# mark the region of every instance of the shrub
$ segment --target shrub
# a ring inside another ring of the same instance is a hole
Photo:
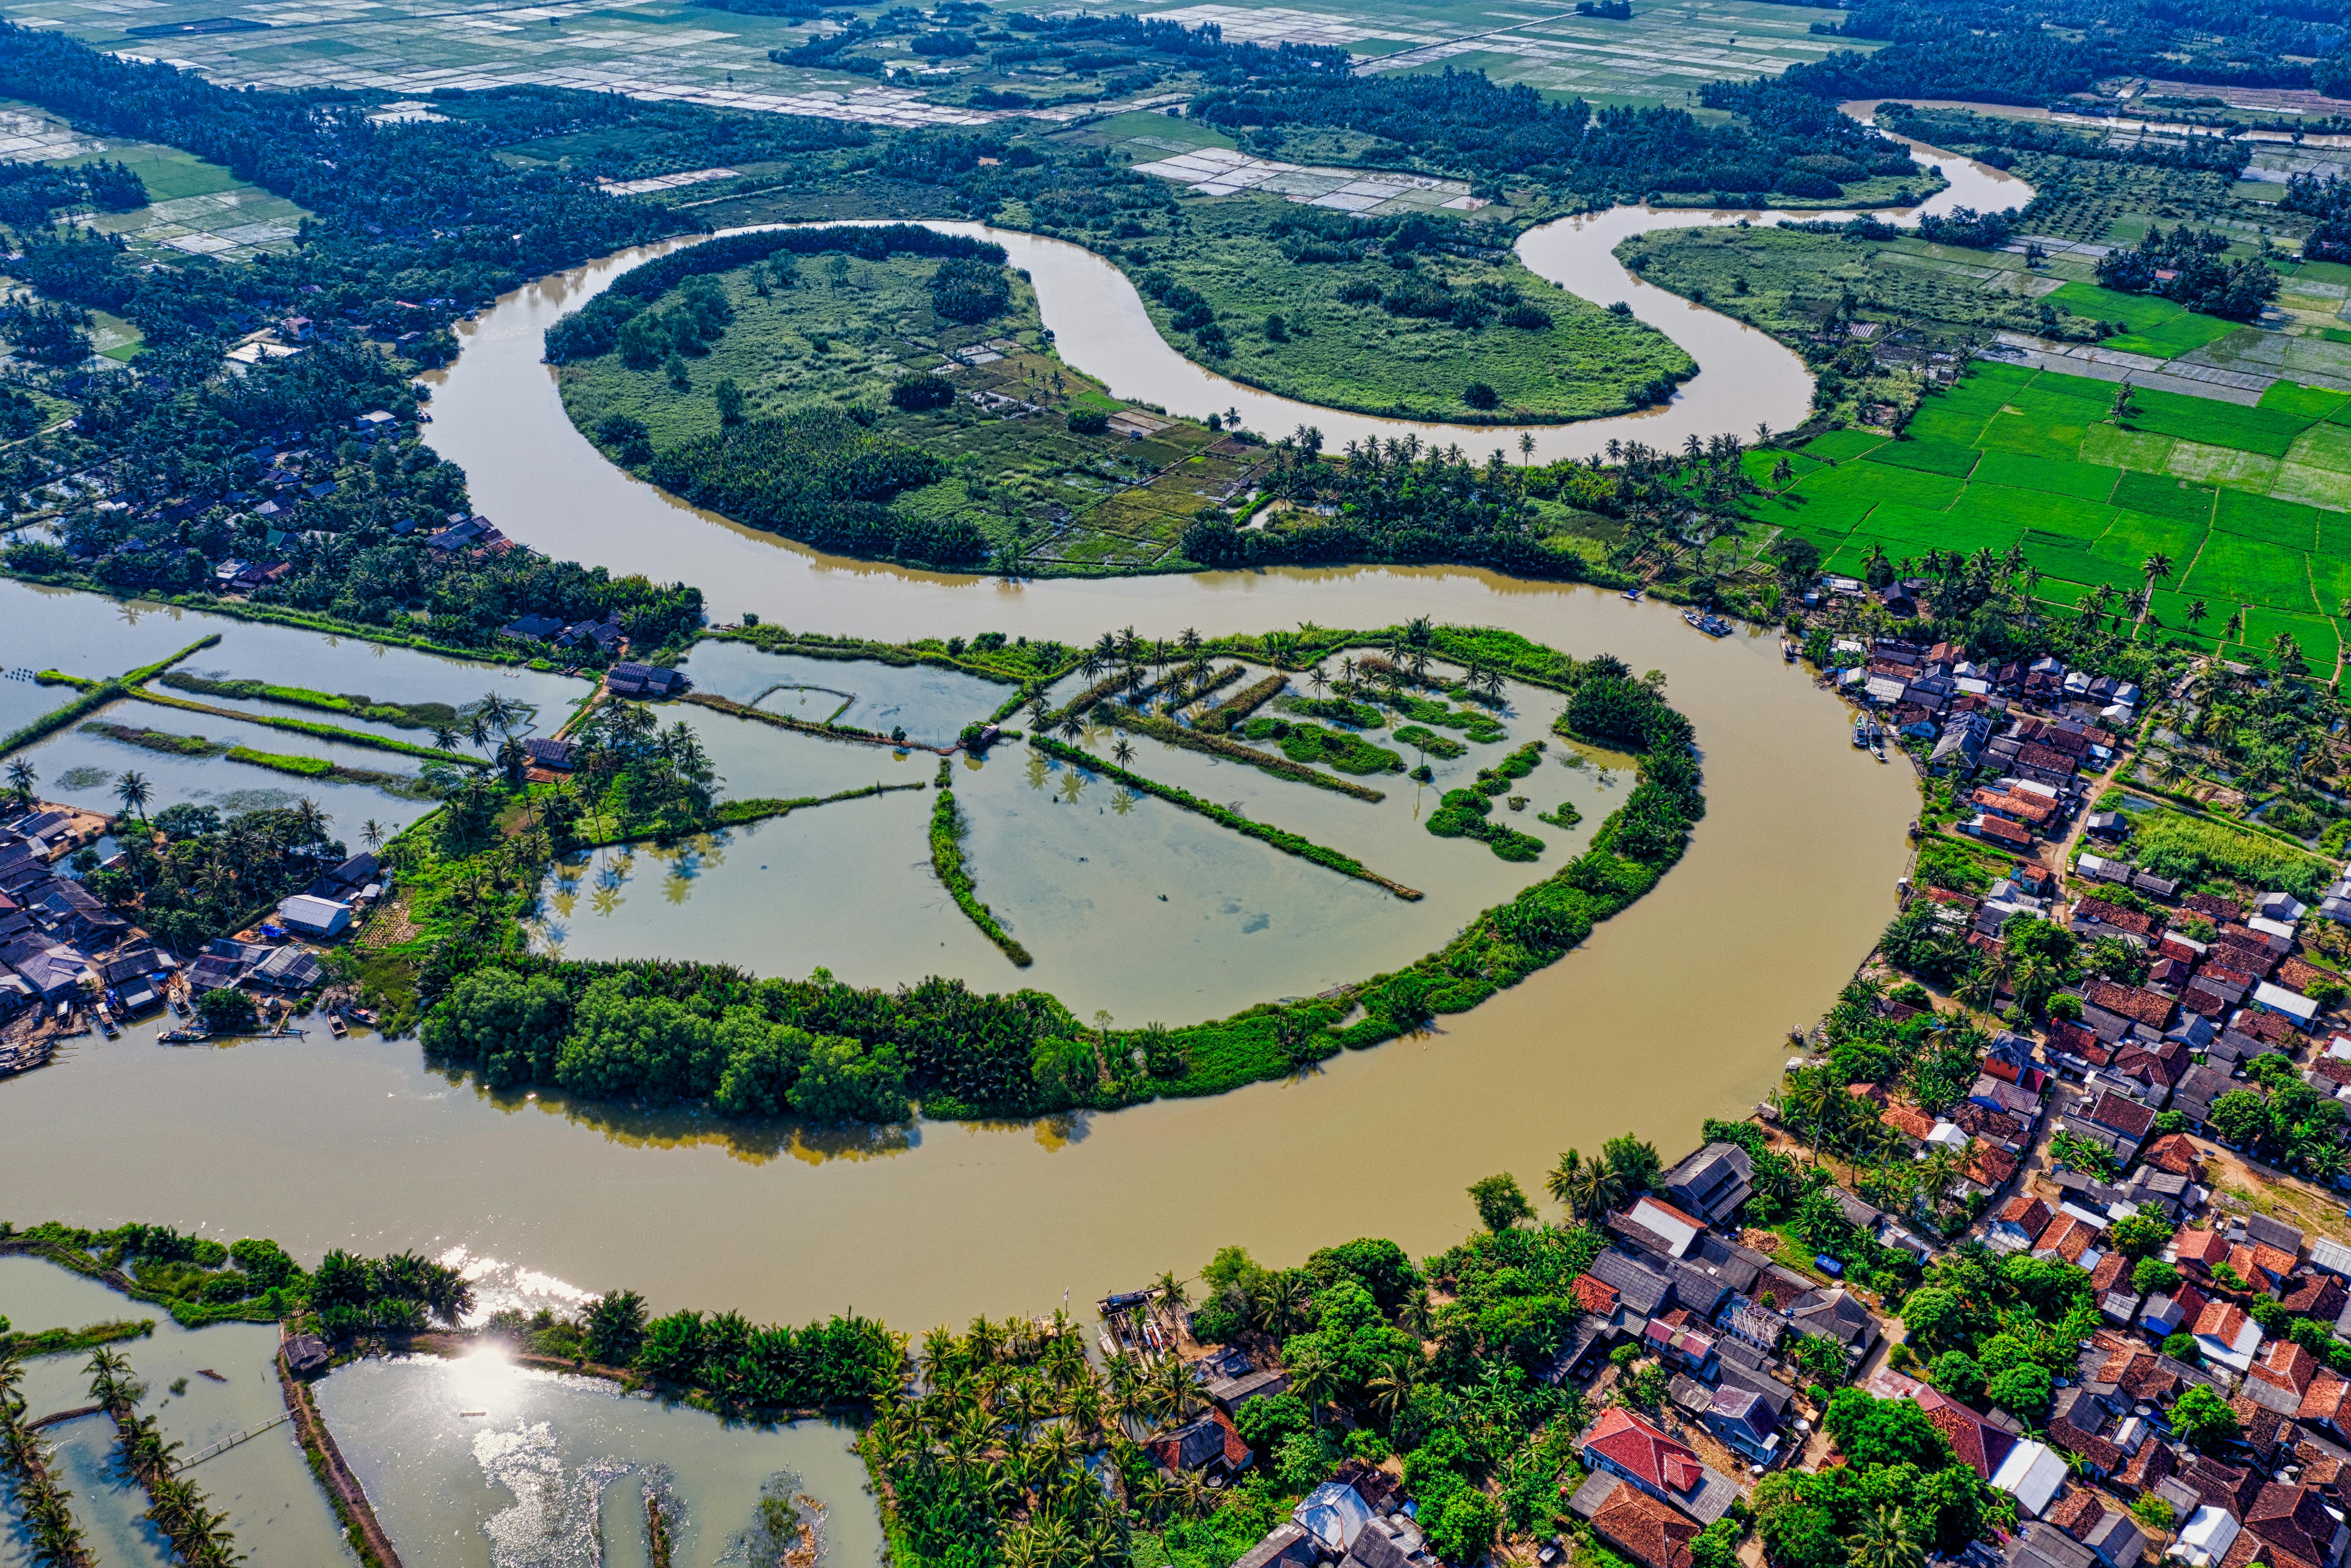
[[[1491,386],[1481,381],[1470,383],[1462,392],[1462,400],[1470,407],[1482,410],[1490,410],[1499,405],[1499,395]]]
[[[1107,432],[1109,416],[1101,410],[1081,409],[1071,410],[1065,418],[1066,428],[1073,433],[1087,435],[1100,435]]]
[[[891,388],[888,399],[893,407],[911,411],[922,411],[948,406],[955,400],[955,387],[946,378],[927,372],[900,378]]]

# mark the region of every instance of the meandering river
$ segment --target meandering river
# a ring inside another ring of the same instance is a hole
[[[0,1087],[0,1129],[14,1215],[166,1219],[226,1234],[273,1234],[302,1256],[333,1246],[463,1251],[508,1293],[636,1286],[660,1309],[688,1303],[791,1321],[852,1306],[906,1327],[1088,1300],[1170,1267],[1189,1272],[1228,1241],[1277,1262],[1354,1234],[1387,1234],[1416,1252],[1444,1245],[1474,1221],[1465,1186],[1500,1168],[1534,1189],[1558,1152],[1631,1128],[1677,1154],[1707,1115],[1738,1116],[1776,1079],[1788,1028],[1815,1018],[1888,916],[1916,797],[1906,768],[1880,766],[1844,744],[1844,711],[1759,635],[1707,640],[1667,607],[1467,570],[1374,568],[1008,584],[831,558],[689,508],[611,467],[569,425],[539,355],[543,329],[640,258],[631,254],[530,285],[475,322],[434,403],[433,444],[470,471],[476,504],[511,535],[542,550],[702,587],[720,619],[747,609],[790,626],[886,638],[992,629],[1071,639],[1132,623],[1146,636],[1392,622],[1415,615],[1510,628],[1582,656],[1613,650],[1637,670],[1660,669],[1704,747],[1709,809],[1684,861],[1655,892],[1551,970],[1427,1035],[1338,1059],[1304,1079],[1034,1127],[922,1126],[832,1136],[492,1096],[425,1070],[414,1041],[256,1041],[213,1050],[156,1048],[152,1025],[119,1041],[82,1040],[58,1065]],[[1652,442],[1797,420],[1808,396],[1800,365],[1770,339],[1625,276],[1608,251],[1640,226],[1736,222],[1740,214],[1616,211],[1534,232],[1520,243],[1531,266],[1593,298],[1620,298],[1691,348],[1706,369],[1673,404],[1636,420],[1537,430],[1543,451],[1583,452],[1620,433]],[[1076,247],[1007,234],[1066,356],[1123,392],[1194,413],[1238,402],[1251,426],[1279,431],[1307,418],[1337,440],[1389,425],[1290,406],[1207,377],[1161,343],[1119,274]],[[2030,193],[1987,170],[1947,162],[1954,184],[1931,205],[2008,206]],[[778,907],[823,900],[824,886],[779,877]],[[778,950],[762,968],[799,973],[796,954]],[[1160,961],[1140,940],[1126,961]]]

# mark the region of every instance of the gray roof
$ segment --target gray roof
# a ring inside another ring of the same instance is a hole
[[[1614,1247],[1604,1250],[1593,1262],[1589,1272],[1617,1291],[1626,1309],[1645,1316],[1653,1315],[1662,1309],[1673,1288],[1666,1275],[1636,1260],[1632,1254]]]
[[[1236,1561],[1231,1568],[1272,1568],[1275,1563],[1296,1564],[1301,1568],[1308,1568],[1316,1560],[1313,1546],[1303,1529],[1294,1522],[1285,1521],[1279,1525],[1253,1548]]]
[[[1681,1206],[1708,1222],[1720,1222],[1747,1199],[1752,1189],[1753,1162],[1743,1148],[1725,1141],[1709,1144],[1683,1160],[1662,1178],[1657,1186]]]
[[[1603,1506],[1618,1486],[1629,1484],[1610,1470],[1594,1469],[1569,1499],[1567,1505],[1568,1511],[1579,1518],[1588,1519]]]
[[[2089,1549],[2050,1523],[2036,1520],[2027,1524],[2011,1546],[2009,1556],[2010,1568],[2094,1568],[2095,1560]]]
[[[1731,1344],[1727,1342],[1717,1348],[1723,1355],[1719,1366],[1719,1385],[1727,1388],[1734,1388],[1753,1394],[1777,1417],[1783,1419],[1794,1397],[1792,1388],[1764,1374],[1741,1364],[1728,1355]]]
[[[2271,1245],[2298,1254],[2304,1243],[2304,1232],[2268,1215],[2253,1212],[2244,1215],[2243,1223],[2247,1235],[2254,1242]]]

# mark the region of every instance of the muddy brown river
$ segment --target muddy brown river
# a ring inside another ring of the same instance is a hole
[[[1510,628],[1581,656],[1613,650],[1638,670],[1663,670],[1704,747],[1709,811],[1684,860],[1650,896],[1546,972],[1425,1036],[1342,1057],[1300,1080],[1031,1127],[929,1124],[849,1136],[490,1096],[426,1071],[414,1041],[254,1041],[215,1050],[156,1047],[152,1025],[117,1042],[84,1039],[57,1065],[0,1086],[0,1121],[12,1216],[169,1220],[225,1235],[270,1234],[306,1257],[332,1246],[461,1252],[512,1296],[634,1286],[660,1310],[690,1303],[789,1321],[852,1307],[905,1327],[1086,1302],[1170,1267],[1186,1274],[1232,1241],[1273,1262],[1356,1234],[1389,1235],[1417,1253],[1447,1244],[1475,1221],[1464,1188],[1499,1169],[1535,1190],[1558,1152],[1633,1129],[1674,1156],[1693,1144],[1700,1117],[1741,1115],[1776,1079],[1789,1027],[1815,1019],[1890,914],[1916,796],[1907,767],[1880,765],[1845,744],[1845,712],[1761,635],[1708,640],[1667,607],[1454,568],[1291,571],[1006,585],[827,557],[687,507],[609,466],[568,423],[538,352],[543,329],[637,258],[617,257],[518,290],[473,325],[433,404],[432,443],[469,470],[478,508],[533,548],[703,587],[716,619],[750,609],[788,626],[883,638],[992,629],[1073,640],[1132,623],[1146,637],[1318,624],[1374,627],[1414,616]],[[1200,413],[1237,397],[1159,343],[1070,316],[1065,278],[1089,276],[1114,306],[1116,274],[1075,248],[1013,235],[1066,356],[1130,394]],[[1590,424],[1537,433],[1582,452],[1621,432],[1653,441],[1797,420],[1807,392],[1791,355],[1731,323],[1684,398],[1617,432]],[[1626,208],[1522,241],[1530,265],[1594,297],[1612,298],[1609,250],[1643,215]],[[1677,338],[1724,329],[1720,317],[1629,286],[1620,295]],[[1937,204],[2010,205],[2030,192],[1968,168]],[[759,896],[799,920],[831,896],[824,882],[782,877]],[[758,950],[758,900],[730,906],[729,950]],[[773,942],[758,968],[804,973],[802,957]],[[1241,402],[1253,426],[1286,431],[1293,416]],[[5,646],[0,663],[57,663],[57,654]],[[1647,214],[1650,223],[1734,222],[1740,214]],[[1311,411],[1335,441],[1352,432],[1350,417]],[[1192,394],[1145,376],[1201,377]],[[1156,961],[1139,939],[1128,961]]]

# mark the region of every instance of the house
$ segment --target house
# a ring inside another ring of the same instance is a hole
[[[2173,1090],[2170,1107],[2185,1116],[2190,1124],[2199,1128],[2210,1121],[2211,1103],[2238,1085],[2228,1074],[2200,1064],[2189,1066]]]
[[[2190,1568],[2217,1568],[2229,1554],[2243,1527],[2236,1516],[2225,1509],[2200,1502],[2179,1527],[2177,1539],[2166,1556],[2189,1564]]]
[[[2263,1336],[2260,1324],[2241,1308],[2227,1301],[2213,1301],[2207,1304],[2191,1329],[2200,1353],[2209,1360],[2228,1366],[2242,1375],[2250,1369]]]
[[[1373,1511],[1360,1492],[1346,1481],[1333,1480],[1320,1484],[1294,1508],[1290,1520],[1334,1558],[1349,1551],[1373,1522]]]
[[[566,741],[544,738],[528,738],[522,742],[530,765],[552,772],[567,772],[572,769],[572,743]]]
[[[681,672],[671,669],[625,661],[614,664],[607,672],[605,685],[615,695],[664,699],[682,693],[690,687],[690,680]]]
[[[1602,1470],[1590,1475],[1568,1500],[1568,1511],[1587,1520],[1594,1533],[1641,1568],[1688,1568],[1693,1560],[1688,1542],[1700,1532],[1700,1526],[1671,1507],[1610,1473]]]
[[[2064,1459],[2049,1445],[2032,1438],[2017,1439],[1991,1480],[1991,1486],[2014,1497],[2022,1512],[2037,1517],[2044,1511],[2070,1473]]]
[[[2245,1530],[2264,1543],[2260,1556],[2273,1568],[2332,1568],[2341,1558],[2351,1529],[2329,1511],[2315,1486],[2271,1483],[2262,1486],[2255,1501],[2243,1515]]]
[[[1229,1479],[1249,1466],[1253,1455],[1223,1412],[1213,1411],[1143,1446],[1155,1460],[1173,1474],[1206,1471],[1209,1476]]]
[[[308,1379],[325,1372],[330,1365],[329,1352],[323,1341],[314,1334],[298,1334],[287,1338],[280,1349],[288,1370],[297,1377]]]
[[[1876,1318],[1843,1286],[1813,1290],[1799,1299],[1786,1310],[1791,1327],[1802,1334],[1832,1337],[1850,1349],[1866,1355],[1882,1335]]]
[[[1643,1332],[1644,1344],[1668,1367],[1685,1369],[1699,1378],[1712,1378],[1717,1355],[1716,1339],[1694,1327],[1689,1314],[1680,1309],[1648,1320]]]
[[[1234,1563],[1233,1568],[1313,1568],[1318,1560],[1312,1541],[1303,1528],[1294,1522],[1284,1521]]]
[[[295,895],[281,901],[277,909],[278,919],[288,928],[316,938],[331,938],[339,935],[351,924],[352,910],[348,903],[314,897],[307,893]]]
[[[2108,1509],[2095,1493],[2084,1489],[2068,1495],[2052,1511],[2048,1521],[2086,1547],[2105,1568],[2136,1568],[2145,1555],[2147,1539],[2128,1516]]]
[[[1780,1456],[1779,1412],[1752,1390],[1722,1385],[1712,1391],[1712,1399],[1699,1419],[1708,1431],[1751,1463],[1770,1467]]]
[[[2082,1119],[2089,1125],[2108,1134],[2124,1147],[2116,1150],[2127,1158],[2152,1129],[2156,1114],[2153,1109],[2124,1096],[2110,1091],[2101,1094]]]
[[[1752,1193],[1753,1162],[1745,1149],[1729,1142],[1715,1142],[1689,1156],[1664,1175],[1656,1186],[1673,1199],[1677,1208],[1710,1224],[1724,1224]]]
[[[2319,1003],[2299,993],[2264,981],[2252,986],[2252,1004],[2268,1012],[2290,1018],[2297,1026],[2307,1029],[2320,1012]]]
[[[1726,1478],[1706,1467],[1695,1453],[1636,1414],[1617,1406],[1605,1411],[1581,1438],[1580,1453],[1587,1470],[1611,1472],[1657,1501],[1672,1504],[1704,1524],[1721,1517],[1738,1495],[1737,1488]]]
[[[514,622],[500,628],[500,634],[509,639],[525,641],[545,641],[565,629],[565,623],[559,619],[533,612],[521,617]]]
[[[1593,1259],[1587,1274],[1617,1292],[1624,1310],[1646,1318],[1663,1311],[1673,1297],[1670,1279],[1660,1270],[1650,1266],[1621,1248],[1606,1248]]]
[[[1681,1210],[1654,1196],[1644,1195],[1626,1212],[1625,1218],[1658,1239],[1670,1257],[1679,1258],[1686,1255],[1707,1228],[1706,1221]]]

